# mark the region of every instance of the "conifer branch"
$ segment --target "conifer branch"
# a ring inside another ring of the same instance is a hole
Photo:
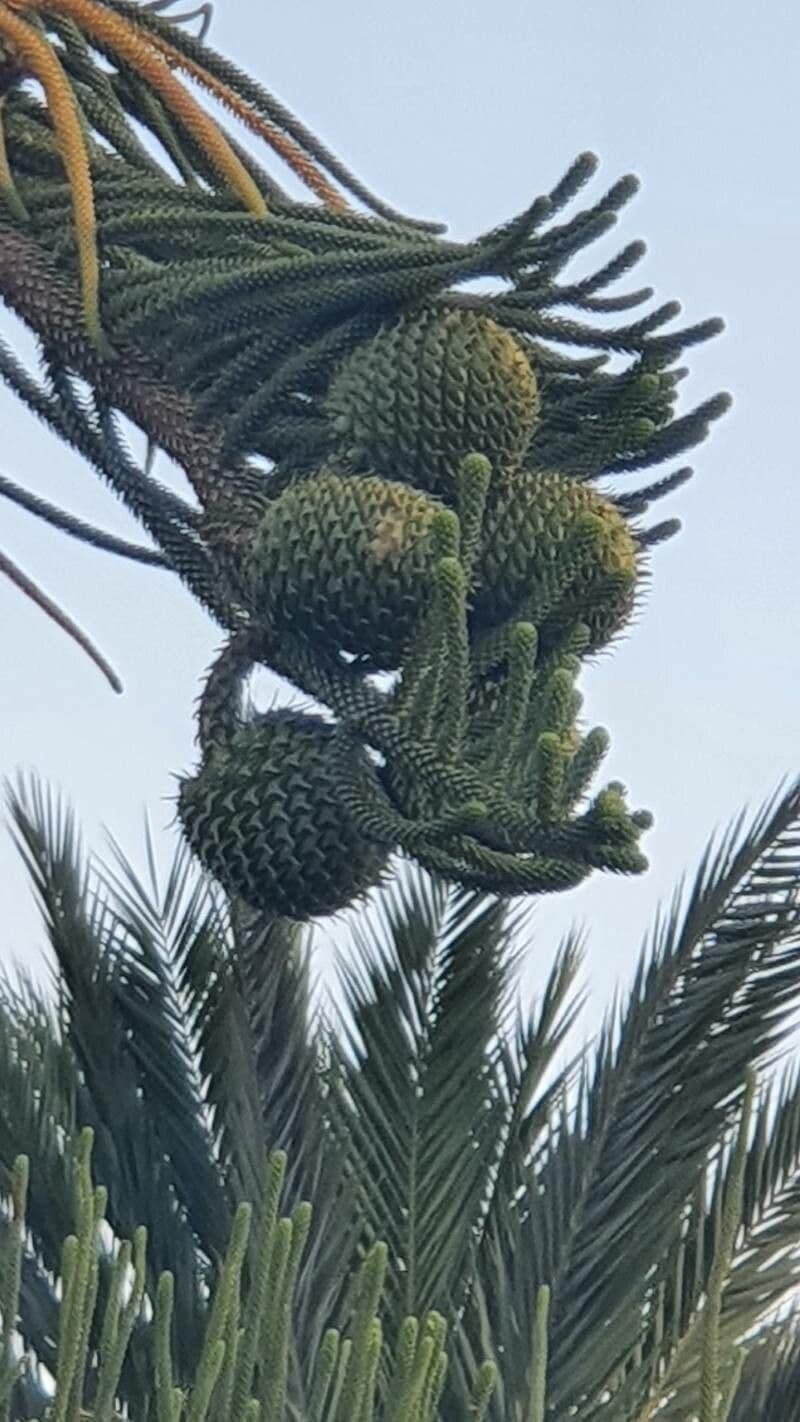
[[[58,605],[4,553],[0,550],[0,573],[7,577],[81,648],[99,669],[112,689],[119,694],[123,688],[118,676],[102,654],[94,645],[88,637]]]
[[[169,564],[163,553],[112,535],[60,509],[0,474],[0,496],[7,498],[52,526],[89,545],[120,557],[151,566],[169,569]]]

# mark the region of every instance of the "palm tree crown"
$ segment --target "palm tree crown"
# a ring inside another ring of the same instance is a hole
[[[449,1364],[440,1417],[465,1418],[482,1362],[497,1363],[488,1418],[527,1419],[538,1298],[549,1289],[547,1417],[684,1418],[693,1412],[703,1367],[703,1343],[736,1163],[733,1143],[747,1070],[759,1067],[763,1083],[740,1167],[741,1198],[720,1298],[719,1367],[723,1386],[747,1356],[730,1417],[745,1418],[756,1397],[769,1417],[797,1385],[791,1326],[774,1322],[797,1282],[797,1197],[800,1180],[800,1095],[794,1070],[769,1078],[800,990],[797,839],[800,793],[793,788],[708,850],[693,882],[658,921],[626,998],[612,1010],[590,1051],[564,1057],[579,1007],[575,986],[582,950],[573,937],[560,947],[532,1013],[515,1001],[515,961],[525,943],[525,917],[502,900],[451,891],[418,872],[404,874],[355,927],[355,950],[339,967],[344,1006],[338,1013],[312,994],[304,930],[232,904],[197,874],[182,847],[161,884],[150,843],[144,881],[118,851],[110,870],[84,858],[72,814],[35,784],[11,793],[13,824],[43,912],[55,971],[55,1004],[23,979],[4,984],[0,1025],[0,1148],[6,1181],[20,1153],[32,1159],[19,1325],[31,1366],[15,1417],[27,1417],[36,1395],[34,1362],[54,1369],[55,1274],[72,1217],[72,1163],[81,1127],[94,1130],[94,1177],[108,1191],[108,1234],[99,1277],[108,1283],[114,1242],[147,1225],[145,1290],[153,1299],[165,1271],[174,1282],[174,1364],[179,1384],[191,1378],[201,1356],[209,1297],[240,1202],[259,1198],[265,1153],[284,1150],[290,1162],[283,1193],[290,1210],[311,1199],[314,1216],[294,1292],[286,1417],[308,1417],[314,1364],[331,1326],[347,1330],[356,1298],[349,1282],[379,1239],[387,1250],[380,1319],[387,1340],[400,1339],[408,1317],[441,1316],[449,1326]],[[137,1323],[119,1389],[136,1416],[149,1416],[151,1324]],[[392,1415],[386,1375],[376,1381],[380,1417]]]

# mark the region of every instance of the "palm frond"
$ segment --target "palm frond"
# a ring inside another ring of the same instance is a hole
[[[97,888],[114,915],[115,1015],[129,1047],[143,1101],[151,1103],[168,1147],[176,1194],[205,1254],[219,1257],[224,1248],[230,1225],[230,1212],[217,1163],[192,1040],[174,966],[177,945],[202,926],[202,893],[198,891],[196,871],[188,853],[180,846],[161,888],[149,824],[146,833],[147,882],[140,878],[117,845],[113,846],[115,870],[102,872]]]
[[[578,1058],[569,1059],[554,1072],[554,1066],[575,1025],[583,1003],[583,995],[575,992],[575,984],[583,959],[583,941],[577,933],[571,932],[561,944],[556,954],[537,1009],[525,1014],[519,1011],[513,1031],[500,1037],[495,1065],[497,1088],[505,1103],[507,1118],[500,1155],[495,1167],[493,1188],[486,1209],[484,1233],[489,1234],[496,1222],[496,1211],[504,1219],[507,1201],[512,1200],[527,1181],[527,1168],[555,1107],[572,1079]]]
[[[767,1059],[785,1035],[788,1014],[800,988],[797,891],[800,790],[795,786],[765,809],[746,833],[739,822],[718,846],[708,849],[682,911],[678,901],[658,926],[649,950],[643,957],[626,1008],[608,1021],[576,1094],[552,1123],[548,1144],[529,1169],[528,1188],[509,1216],[517,1224],[479,1282],[486,1323],[506,1358],[525,1359],[536,1289],[543,1282],[552,1288],[550,1384],[554,1407],[586,1406],[623,1367],[640,1340],[647,1277],[666,1252],[705,1161],[732,1118],[747,1065]],[[524,1378],[506,1369],[505,1385],[512,1398],[524,1396]],[[496,1416],[513,1416],[508,1397],[498,1399]]]
[[[16,837],[40,902],[53,954],[58,1005],[55,1013],[36,1002],[42,1021],[36,1032],[21,1008],[21,988],[0,994],[0,1068],[5,1066],[0,1103],[0,1165],[23,1152],[52,1167],[38,1170],[41,1194],[31,1196],[30,1228],[46,1228],[47,1266],[57,1269],[60,1244],[71,1225],[70,1142],[79,1126],[93,1126],[97,1175],[109,1189],[109,1224],[123,1238],[142,1220],[147,1225],[149,1278],[168,1268],[175,1275],[180,1364],[187,1375],[196,1362],[204,1312],[205,1278],[218,1265],[235,1202],[258,1195],[266,1150],[279,1147],[295,1151],[285,1190],[289,1200],[315,1199],[315,1218],[297,1291],[297,1339],[318,1343],[335,1305],[355,1217],[340,1158],[329,1150],[320,1049],[322,1026],[313,1010],[305,931],[285,920],[266,921],[228,901],[200,874],[181,845],[161,883],[151,836],[146,837],[146,874],[140,875],[115,845],[112,866],[101,868],[83,855],[73,816],[61,802],[34,782],[8,794]],[[64,1057],[71,1095],[56,1109],[43,1089],[43,1075]],[[26,1055],[36,1044],[37,1075],[32,1076]],[[127,1367],[142,1372],[140,1353],[133,1349]]]
[[[310,941],[306,927],[285,919],[268,919],[236,903],[231,909],[231,966],[248,1015],[262,1123],[262,1138],[268,1150],[283,1149],[289,1160],[288,1198],[307,1196],[319,1174],[323,1124],[320,1061],[321,1019],[313,1000],[310,961]]]
[[[772,1321],[797,1289],[800,1275],[800,1083],[793,1063],[776,1089],[764,1089],[746,1162],[742,1216],[722,1302],[720,1346],[728,1357],[736,1347],[765,1329],[771,1337]],[[666,1422],[679,1422],[698,1390],[701,1367],[701,1338],[710,1267],[715,1251],[723,1199],[730,1180],[730,1154],[723,1152],[716,1157],[701,1190],[696,1191],[681,1220],[680,1237],[675,1241],[657,1287],[662,1293],[662,1337],[643,1340],[642,1365],[657,1385],[650,1390],[663,1399],[662,1412]]]
[[[546,1190],[560,1184],[559,1213],[568,1226],[551,1283],[553,1291],[551,1375],[554,1397],[577,1398],[602,1374],[601,1357],[612,1366],[618,1359],[606,1320],[613,1319],[613,1334],[623,1346],[634,1340],[641,1304],[641,1281],[658,1260],[672,1232],[676,1208],[691,1193],[707,1155],[730,1120],[748,1066],[768,1059],[786,1033],[788,1015],[800,989],[800,918],[798,911],[800,788],[793,786],[742,835],[739,826],[704,858],[682,916],[673,911],[658,932],[618,1028],[610,1022],[599,1044],[593,1078],[585,1082],[572,1131],[563,1131],[564,1151],[556,1150],[541,1182]],[[577,1145],[580,1165],[576,1180],[570,1159]],[[560,1168],[569,1161],[573,1185]]]
[[[194,869],[185,846],[179,844],[169,874],[164,898],[175,899],[174,885],[181,884],[180,912],[172,916],[169,939],[170,967],[183,1012],[182,1036],[190,1052],[213,1148],[232,1200],[255,1197],[263,1156],[262,1119],[254,1064],[255,1053],[248,1015],[231,964],[230,911],[218,891]]]
[[[522,1305],[524,1313],[535,1310],[535,1297],[528,1298],[526,1287],[519,1288],[526,1267],[524,1257],[519,1259],[520,1273],[514,1285],[509,1271],[497,1268],[498,1261],[514,1259],[519,1240],[518,1203],[528,1190],[530,1173],[551,1123],[572,1083],[580,1055],[558,1062],[582,1005],[582,996],[574,990],[583,955],[582,939],[571,932],[557,951],[536,1011],[518,1014],[513,1029],[500,1035],[493,1063],[495,1089],[502,1104],[503,1121],[498,1154],[489,1173],[483,1218],[476,1232],[458,1327],[448,1394],[456,1408],[464,1404],[481,1357],[492,1355],[498,1347],[483,1290],[486,1279],[508,1289],[505,1298],[496,1300],[499,1313],[512,1318]],[[497,1388],[503,1389],[502,1375]]]
[[[728,1422],[748,1422],[757,1418],[759,1422],[791,1422],[800,1416],[800,1334],[796,1318],[789,1316],[778,1328],[771,1330],[765,1340],[750,1349]]]
[[[202,1264],[197,1247],[201,1235],[208,1245],[216,1222],[190,1218],[189,1206],[197,1201],[197,1193],[183,1197],[186,1143],[193,1138],[199,1179],[208,1181],[215,1166],[211,1153],[202,1156],[200,1145],[209,1135],[197,1113],[178,1123],[176,1101],[196,1112],[188,1066],[174,1042],[167,1051],[170,1079],[166,1087],[158,1052],[178,1022],[177,1007],[168,994],[160,998],[159,975],[146,958],[153,945],[137,924],[116,913],[107,885],[86,864],[72,813],[55,797],[33,782],[8,794],[16,839],[36,889],[57,969],[59,1036],[74,1056],[82,1088],[78,1126],[90,1125],[96,1133],[96,1171],[109,1193],[108,1220],[117,1237],[129,1237],[143,1218],[148,1224],[148,1269],[153,1280],[168,1268],[179,1282],[183,1326],[180,1339],[181,1361],[187,1368],[193,1365],[202,1322]]]
[[[487,1172],[497,1155],[502,1117],[489,1058],[505,1013],[511,967],[508,909],[500,900],[450,894],[422,874],[407,874],[383,897],[373,922],[365,918],[354,930],[355,952],[340,964],[346,1009],[333,1050],[332,1119],[352,1170],[368,1236],[389,1242],[390,1276],[387,1297],[395,1327],[405,1315],[447,1306],[458,1286],[487,1195]]]

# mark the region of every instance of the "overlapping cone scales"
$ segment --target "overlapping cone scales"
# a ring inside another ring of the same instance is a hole
[[[189,843],[205,867],[229,893],[264,911],[302,920],[338,912],[379,882],[389,849],[360,833],[346,807],[346,789],[360,794],[366,806],[376,795],[374,774],[364,751],[350,747],[343,751],[335,739],[334,729],[317,717],[286,710],[270,713],[235,732],[231,740],[212,748],[195,776],[181,781],[178,810]]]
[[[433,531],[437,514],[452,518],[424,493],[378,477],[350,477],[325,469],[284,492],[267,510],[256,535],[248,567],[254,606],[276,626],[291,629],[330,651],[333,647],[371,658],[380,668],[398,667],[409,640],[429,604],[432,573],[437,557]]]
[[[270,664],[332,709],[350,730],[382,753],[382,769],[353,749],[343,763],[340,737],[322,722],[292,740],[285,720],[270,717],[225,739],[218,729],[208,738],[205,765],[181,793],[181,812],[190,842],[225,887],[260,908],[307,918],[337,911],[375,881],[392,845],[444,877],[499,893],[538,893],[574,886],[596,867],[638,873],[646,863],[637,844],[643,827],[617,796],[614,815],[581,806],[607,746],[603,733],[581,733],[576,679],[584,652],[601,646],[623,626],[631,607],[637,576],[637,543],[613,502],[564,475],[492,467],[483,456],[461,460],[453,508],[409,484],[327,466],[296,481],[267,505],[249,540],[242,572],[253,626],[247,646],[267,647]],[[400,698],[368,688],[362,672],[400,668]],[[342,650],[367,660],[356,670],[334,654]],[[212,707],[213,674],[205,694],[206,710]],[[307,883],[302,869],[306,858],[314,867]]]
[[[358,467],[369,468],[449,498],[455,494],[459,462],[471,452],[485,454],[495,465],[512,466],[522,459],[538,420],[539,398],[536,380],[526,355],[516,338],[488,317],[472,311],[432,309],[388,327],[352,352],[335,376],[326,402],[340,453]]]
[[[633,609],[637,575],[637,545],[625,519],[610,502],[590,487],[558,474],[520,471],[492,483],[487,501],[474,596],[473,619],[475,626],[494,626],[523,615],[537,625],[542,646],[555,642],[578,621],[589,629],[589,651],[600,649],[624,627]]]

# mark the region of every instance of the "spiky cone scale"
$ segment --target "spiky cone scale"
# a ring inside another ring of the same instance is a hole
[[[349,793],[357,787],[367,807],[377,796],[376,778],[365,752],[334,743],[335,729],[317,717],[286,709],[273,712],[239,728],[228,741],[213,746],[195,775],[181,780],[177,810],[188,842],[199,859],[229,894],[239,896],[254,908],[301,921],[334,914],[363,895],[380,881],[391,847],[361,834],[345,808],[343,792],[343,756]]]
[[[539,397],[535,374],[518,340],[487,316],[471,310],[433,308],[389,326],[353,351],[334,374],[326,402],[337,452],[357,468],[371,468],[452,501],[457,500],[459,465],[471,453],[483,454],[494,464],[514,466],[521,461],[538,421]]]
[[[538,628],[540,655],[549,653],[579,621],[588,628],[587,652],[598,651],[623,629],[633,612],[638,575],[639,547],[624,517],[609,500],[590,487],[557,473],[518,471],[494,479],[487,501],[472,610],[472,630],[494,627],[523,616]]]
[[[386,670],[398,667],[430,603],[435,567],[446,550],[440,534],[452,524],[457,539],[456,516],[420,491],[374,476],[349,476],[326,468],[283,492],[268,508],[259,525],[245,569],[255,615],[267,618],[277,630],[285,628],[330,652],[332,647],[368,658],[378,668]]]

